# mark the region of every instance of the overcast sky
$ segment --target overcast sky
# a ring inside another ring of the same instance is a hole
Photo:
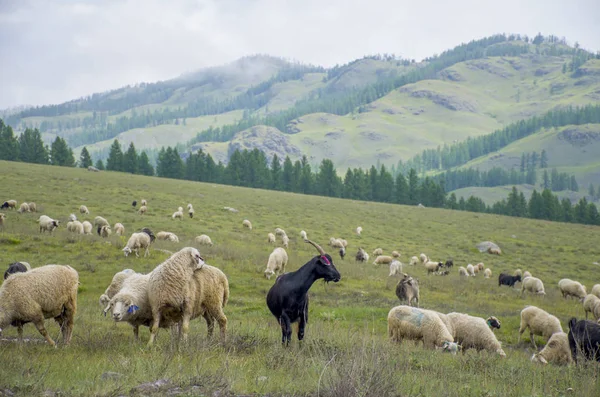
[[[37,105],[62,102],[82,96],[138,82],[163,80],[204,67],[224,64],[246,55],[261,53],[327,66],[344,63],[367,54],[392,53],[418,60],[470,40],[502,32],[534,35],[538,32],[566,37],[570,43],[579,42],[582,47],[594,51],[600,50],[600,0],[506,0],[500,1],[472,0],[437,1],[423,0],[165,0],[0,0],[0,109],[25,104]]]

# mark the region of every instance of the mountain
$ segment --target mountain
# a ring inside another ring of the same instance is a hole
[[[516,35],[497,35],[468,43],[419,62],[388,56],[367,57],[331,68],[288,62],[279,58],[261,55],[246,57],[230,64],[189,73],[168,81],[130,86],[57,105],[31,108],[9,116],[6,121],[19,131],[27,127],[39,127],[48,142],[58,135],[78,149],[85,145],[94,157],[105,157],[114,138],[126,146],[133,140],[139,149],[154,150],[166,145],[177,145],[181,152],[202,149],[223,162],[234,150],[259,148],[269,155],[290,156],[293,161],[305,153],[313,165],[325,158],[331,159],[341,173],[348,167],[367,167],[377,163],[392,165],[409,160],[425,149],[433,149],[487,134],[513,123],[556,109],[600,103],[600,59],[553,36],[529,39]],[[497,165],[510,169],[523,152],[545,149],[550,155],[550,166],[575,174],[584,183],[600,183],[600,164],[592,159],[596,145],[582,147],[572,144],[565,136],[576,140],[580,131],[594,143],[598,125],[565,126],[556,131],[542,131],[510,144],[498,152],[462,165],[487,169]]]

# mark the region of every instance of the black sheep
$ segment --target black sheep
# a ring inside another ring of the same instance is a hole
[[[586,359],[600,361],[600,325],[594,322],[587,320],[578,320],[574,317],[569,320],[569,331],[568,335],[569,345],[574,361],[577,362],[577,354],[581,352]]]
[[[444,265],[446,268],[450,268],[453,267],[453,260],[447,260]]]
[[[135,208],[137,204],[137,202],[135,199],[132,203],[132,207],[134,207]]]
[[[502,273],[503,274],[500,274],[498,279],[499,283],[499,286],[504,285],[511,286],[509,287],[514,287],[515,283],[521,281],[521,277],[520,275],[514,276]]]

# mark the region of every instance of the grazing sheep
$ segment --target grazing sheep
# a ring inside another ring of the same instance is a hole
[[[527,306],[520,312],[521,319],[519,333],[519,342],[524,331],[529,328],[531,342],[536,349],[537,347],[535,343],[534,335],[539,335],[543,337],[547,340],[555,333],[563,331],[562,327],[558,318],[539,308],[534,306]]]
[[[400,343],[404,339],[423,341],[424,346],[428,348],[442,348],[449,351],[457,351],[458,347],[449,331],[437,312],[429,310],[421,309],[409,306],[401,305],[391,309],[388,315],[388,336],[392,341]]]
[[[448,269],[454,266],[453,260],[451,259],[447,260],[444,264],[444,267],[448,268]]]
[[[397,258],[398,258],[402,255],[397,251],[395,250],[393,251],[392,252],[392,257]]]
[[[35,202],[30,202],[31,203],[28,203],[30,213],[31,212],[37,212],[37,206]]]
[[[84,227],[82,223],[78,221],[74,221],[72,222],[68,222],[67,225],[67,231],[69,231],[78,234],[84,234]]]
[[[526,277],[532,277],[532,274],[528,271],[524,271],[523,274],[523,276],[522,276],[524,280]]]
[[[487,251],[489,254],[500,255],[501,255],[501,249],[498,247],[489,247]]]
[[[24,264],[20,262],[15,262],[10,264],[8,268],[5,272],[4,275],[4,280],[5,280],[11,275],[16,273],[25,272],[31,268],[29,266],[29,268]]]
[[[401,274],[403,265],[400,261],[394,260],[393,260],[390,265],[390,272],[389,277],[393,276],[397,274]]]
[[[244,221],[243,219],[242,226],[249,229],[250,230],[252,230],[252,223],[247,219],[245,219]]]
[[[15,274],[5,280],[0,289],[0,330],[9,325],[17,326],[19,338],[22,342],[23,330],[23,325],[32,321],[40,333],[52,347],[56,345],[44,327],[44,318],[54,318],[60,326],[63,341],[65,345],[70,343],[73,327],[73,322],[77,307],[77,291],[79,283],[78,273],[71,266],[47,265],[22,273]]]
[[[180,206],[180,208],[179,206],[177,211],[179,212],[183,212],[183,207]]]
[[[267,242],[270,243],[275,243],[276,241],[275,235],[272,233],[268,233],[268,237]]]
[[[522,274],[522,270],[520,269],[516,269],[514,273],[513,272],[513,276],[519,276],[523,277]]]
[[[486,268],[484,271],[484,278],[491,278],[492,274],[492,272],[490,268]]]
[[[599,299],[600,297],[600,284],[595,284],[592,288],[590,293],[596,295]]]
[[[288,257],[287,253],[284,248],[276,247],[269,256],[266,268],[264,272],[264,276],[268,279],[270,279],[272,275],[278,274],[282,274],[288,261]]]
[[[156,234],[156,239],[161,240],[173,242],[179,243],[179,239],[178,236],[171,232],[161,231]]]
[[[0,213],[0,226],[4,226],[4,223],[6,219],[6,215],[4,213]]]
[[[125,280],[132,275],[137,274],[134,270],[130,269],[125,269],[116,273],[113,277],[110,284],[106,289],[104,293],[100,296],[99,301],[100,306],[104,308],[107,306],[111,298],[118,293],[121,289]]]
[[[287,234],[284,230],[280,228],[276,228],[275,231],[275,235],[278,236],[283,236]]]
[[[115,223],[114,227],[113,227],[115,234],[120,236],[125,234],[125,229],[123,224],[121,223]]]
[[[577,357],[579,353],[583,353],[584,357],[589,360],[595,360],[600,362],[600,325],[591,321],[585,320],[578,320],[574,317],[569,320],[569,330],[568,337],[570,350],[574,361],[577,362]]]
[[[419,301],[420,297],[419,292],[419,286],[418,281],[414,279],[406,273],[403,273],[403,278],[397,283],[395,292],[398,299],[402,302],[407,302],[411,306],[415,303],[415,306],[419,307]]]
[[[363,228],[360,226],[358,226],[355,231],[358,236],[360,236],[362,232]]]
[[[466,314],[453,312],[446,314],[452,325],[452,330],[455,341],[461,345],[464,350],[472,348],[478,350],[486,350],[490,352],[496,353],[502,357],[507,357],[500,344],[486,320],[482,318],[471,316]]]
[[[96,216],[93,223],[94,225],[94,227],[98,228],[102,226],[110,226],[109,222],[104,218],[100,216]]]
[[[102,237],[103,238],[107,238],[111,235],[112,231],[109,225],[104,225],[100,227],[97,230],[98,235]]]
[[[140,205],[142,206],[146,206],[148,205],[147,200],[143,199],[142,198]]]
[[[193,208],[193,205],[190,203],[188,203],[186,208],[189,210]]]
[[[339,249],[339,254],[342,260],[343,260],[346,254],[346,249],[343,247]]]
[[[329,245],[333,248],[344,248],[344,242],[341,240],[343,239],[339,239],[332,237],[331,236],[329,243]]]
[[[363,248],[359,247],[359,248],[355,256],[355,260],[358,262],[365,262],[369,260],[369,256]]]
[[[38,219],[39,227],[39,232],[41,233],[47,231],[50,233],[58,227],[61,221],[55,220],[45,215],[43,215]]]
[[[378,256],[377,256],[373,263],[373,265],[388,264],[392,263],[394,259],[393,257],[384,255],[380,255]]]
[[[301,229],[300,236],[302,240],[306,240],[307,239],[307,235],[306,231],[302,230]]]
[[[30,212],[30,209],[28,203],[25,203],[25,202],[21,204],[19,209],[16,211],[19,213]]]
[[[472,264],[468,264],[466,268],[467,272],[469,275],[474,277],[475,276],[475,272],[474,267]]]
[[[143,205],[139,208],[138,212],[140,215],[144,215],[147,211],[148,210],[147,206]]]
[[[441,262],[437,262],[429,261],[424,264],[424,266],[428,275],[432,273],[436,272],[443,267],[443,263]]]
[[[203,234],[195,237],[195,242],[198,244],[202,245],[213,246],[213,243],[211,239],[208,235]]]
[[[521,297],[525,291],[532,292],[530,293],[541,295],[546,295],[544,288],[543,282],[538,278],[533,277],[529,276],[531,277],[526,277],[522,280]]]
[[[177,211],[172,214],[172,219],[174,220],[176,219],[183,220],[183,212],[181,211]]]
[[[160,264],[149,274],[148,287],[148,294],[152,317],[151,333],[148,345],[152,345],[162,321],[181,322],[180,334],[186,343],[189,330],[189,322],[193,314],[193,303],[189,300],[192,296],[190,290],[190,282],[194,276],[194,271],[202,269],[204,261],[197,249],[192,247],[185,247]]]
[[[195,210],[192,208],[188,208],[188,214],[190,218],[193,218],[195,213]]]
[[[345,248],[349,245],[348,244],[347,240],[343,239],[340,239],[341,243],[342,241],[343,248]]]
[[[468,277],[469,275],[466,268],[462,266],[458,268],[459,272],[459,276],[463,276]]]
[[[588,317],[588,312],[591,313],[595,320],[598,321],[600,318],[600,298],[599,298],[592,294],[588,294],[584,299],[583,304],[584,312],[585,310],[586,321]]]
[[[373,251],[372,255],[376,257],[379,256],[383,255],[383,251],[382,248],[377,248]]]
[[[79,212],[82,214],[88,214],[90,213],[88,209],[85,205],[81,205],[79,208]]]
[[[133,233],[130,237],[125,247],[122,249],[126,257],[132,252],[135,252],[137,258],[139,256],[139,249],[141,248],[145,249],[144,257],[149,256],[149,247],[151,243],[151,238],[148,234],[143,232]]]
[[[563,332],[557,332],[552,335],[543,349],[540,352],[532,354],[531,361],[535,363],[548,364],[549,362],[560,365],[567,364],[571,364],[573,360],[570,349],[568,335]]]
[[[69,221],[74,222],[72,221],[77,221],[77,219],[76,215],[72,213],[72,214],[69,215]]]
[[[563,298],[568,298],[566,297],[572,296],[578,299],[582,302],[587,294],[585,286],[578,282],[568,279],[561,279],[558,283],[559,288],[562,294]]]
[[[501,328],[501,324],[499,320],[495,317],[493,316],[491,316],[486,319],[486,322],[492,331],[495,329],[499,329]]]
[[[1,209],[5,209],[7,208],[12,209],[16,209],[17,203],[17,201],[15,200],[8,200],[4,202],[0,208]]]
[[[84,231],[84,234],[92,234],[92,230],[93,228],[92,224],[88,221],[86,221],[82,222],[82,223]]]
[[[286,248],[288,248],[289,244],[289,239],[287,235],[284,235],[282,238],[282,246]]]
[[[414,256],[412,256],[410,260],[409,265],[416,265],[420,262],[419,261],[418,257]]]
[[[427,262],[429,260],[427,256],[423,253],[422,252],[419,256],[420,259],[423,264]]]
[[[520,275],[512,276],[509,275],[504,273],[499,274],[498,282],[498,286],[505,285],[509,286],[510,287],[514,287],[515,283],[521,281],[521,277]]]

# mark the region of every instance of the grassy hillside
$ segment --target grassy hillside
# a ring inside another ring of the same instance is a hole
[[[472,396],[491,395],[514,396],[529,395],[562,396],[570,387],[577,396],[594,396],[600,394],[597,366],[584,364],[566,367],[532,365],[529,359],[533,351],[527,337],[518,342],[519,311],[526,305],[537,305],[558,316],[564,328],[570,316],[583,317],[581,303],[561,299],[556,283],[563,277],[578,279],[589,288],[598,281],[598,228],[444,210],[359,202],[146,177],[15,163],[1,162],[5,184],[4,199],[36,202],[40,213],[20,215],[8,210],[4,228],[0,232],[0,264],[26,260],[35,267],[50,263],[69,264],[78,270],[81,284],[73,340],[69,348],[50,349],[32,325],[25,325],[25,345],[15,343],[16,329],[8,326],[0,340],[0,387],[18,395],[40,395],[54,392],[63,395],[162,395],[179,390],[194,395],[291,395],[359,396],[422,395]],[[208,233],[216,244],[211,248],[199,247],[208,264],[219,267],[228,275],[231,293],[225,312],[228,318],[228,339],[224,344],[206,338],[206,327],[201,319],[192,321],[190,345],[181,351],[171,348],[167,332],[161,329],[156,348],[146,349],[147,329],[140,331],[142,342],[134,342],[130,326],[103,317],[97,300],[115,272],[128,268],[147,273],[169,255],[159,249],[174,250],[194,244],[193,236]],[[452,257],[456,266],[448,277],[426,276],[424,268],[407,266],[403,269],[421,282],[421,307],[447,312],[457,311],[485,317],[495,314],[503,324],[496,334],[508,355],[506,360],[485,352],[452,356],[424,349],[409,342],[397,345],[388,342],[386,317],[389,309],[399,303],[394,293],[396,279],[388,278],[388,268],[356,263],[352,257],[360,245],[370,251],[379,246],[387,253],[399,249],[403,263],[422,252],[439,261]],[[310,317],[304,342],[281,348],[279,326],[266,307],[265,296],[273,281],[264,279],[262,273],[272,247],[266,243],[266,233],[282,226],[291,238],[287,271],[295,270],[315,255],[315,250],[300,241],[299,232],[306,229],[310,238],[324,245],[332,235],[347,238],[349,245],[346,261],[331,252],[342,279],[338,284],[317,282],[311,289]],[[92,212],[84,220],[100,215],[125,225],[127,235],[143,226],[177,233],[180,244],[157,242],[148,258],[124,257],[121,251],[128,237],[73,236],[63,228],[70,214],[84,203]],[[519,296],[519,290],[497,286],[496,277],[502,271],[512,272],[517,268],[530,271],[545,282],[547,297]],[[457,267],[481,261],[495,273],[493,279],[459,279]],[[61,220],[61,228],[53,235],[38,235],[36,220],[42,213]],[[474,245],[488,239],[501,245],[503,256],[480,255]],[[196,217],[172,221],[169,214],[189,202],[194,203]],[[141,217],[130,206],[132,199],[148,199],[149,213]],[[143,391],[137,386],[161,379],[168,381],[164,387]],[[58,335],[58,327],[50,319],[46,324],[53,338]],[[250,232],[241,225],[243,219],[251,219],[254,229]],[[223,205],[237,208],[239,213],[224,212]],[[352,232],[360,224],[364,230],[360,238]]]

